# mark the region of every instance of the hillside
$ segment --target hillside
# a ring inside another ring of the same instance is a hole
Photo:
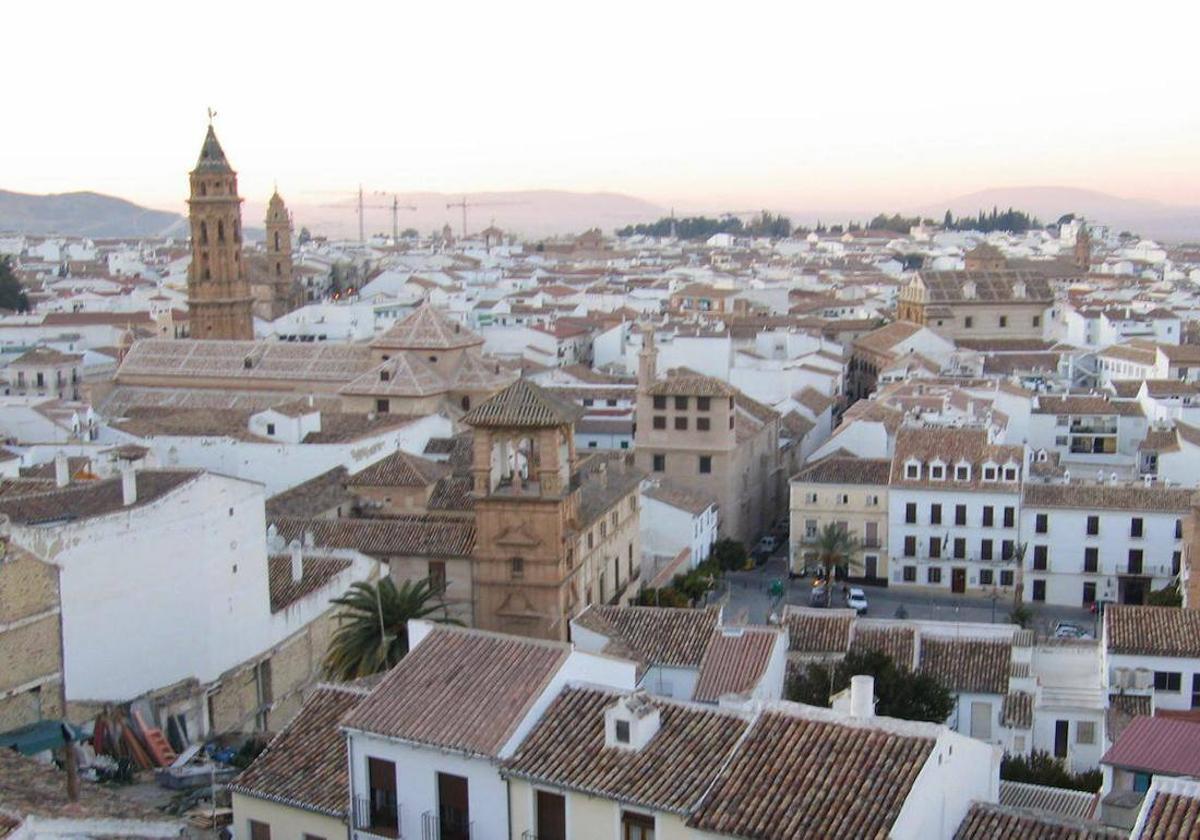
[[[183,217],[175,213],[149,209],[125,200],[92,192],[79,192],[45,195],[33,195],[0,190],[0,232],[14,232],[39,235],[59,235],[98,238],[186,235],[186,224]]]
[[[1012,207],[1032,213],[1044,222],[1053,222],[1065,213],[1076,213],[1119,230],[1125,230],[1168,241],[1200,241],[1200,207],[1167,205],[1159,202],[1123,198],[1092,190],[1050,186],[1033,186],[989,189],[912,209],[939,221],[947,208],[956,215],[974,214],[983,209]]]

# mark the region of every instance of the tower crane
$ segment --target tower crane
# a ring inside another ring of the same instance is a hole
[[[398,242],[399,235],[398,214],[401,209],[413,211],[418,209],[416,205],[400,204],[398,194],[391,193],[392,199],[391,205],[369,205],[365,203],[365,195],[363,187],[360,185],[357,192],[357,199],[355,209],[358,217],[359,235],[359,243],[365,243],[365,209],[390,210],[392,214],[393,242]],[[346,208],[346,204],[323,204],[322,207]],[[390,194],[382,191],[374,191],[369,195],[376,196],[386,196]]]
[[[511,201],[469,202],[465,195],[458,201],[446,203],[446,209],[460,208],[462,215],[462,237],[466,239],[467,231],[467,207],[501,206],[524,204],[527,202]]]

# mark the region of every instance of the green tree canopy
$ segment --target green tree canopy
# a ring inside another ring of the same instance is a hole
[[[860,542],[838,523],[830,522],[825,525],[818,534],[816,545],[817,559],[825,571],[826,580],[832,581],[835,569],[849,564],[851,558],[860,548]]]
[[[871,650],[850,652],[832,668],[826,663],[813,663],[789,681],[787,688],[787,699],[816,706],[831,706],[831,696],[849,687],[852,676],[867,674],[875,679],[876,713],[883,716],[943,724],[954,710],[955,696],[933,676],[927,673],[910,671],[899,666],[884,652]]]
[[[1103,780],[1102,770],[1097,769],[1075,774],[1068,772],[1060,761],[1046,751],[1035,750],[1028,757],[1019,755],[1015,756],[1006,754],[1002,760],[1000,772],[1001,779],[1035,784],[1052,787],[1094,792],[1100,790]]]
[[[27,312],[30,308],[27,294],[15,274],[10,257],[7,256],[0,258],[0,308],[21,312]]]
[[[340,680],[355,679],[388,670],[403,658],[409,650],[407,622],[411,619],[427,619],[440,623],[461,624],[449,618],[440,591],[434,588],[429,580],[406,581],[398,587],[390,577],[384,577],[375,583],[357,582],[342,596],[331,601],[343,608],[337,615],[338,626],[331,639],[324,665],[327,676]]]

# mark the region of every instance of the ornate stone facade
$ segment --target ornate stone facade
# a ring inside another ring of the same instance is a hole
[[[193,339],[249,340],[253,338],[252,299],[242,263],[241,200],[238,196],[236,172],[230,166],[210,124],[196,167],[190,174],[189,214],[192,256],[188,277],[188,293],[190,332]]]
[[[260,254],[248,265],[251,275],[251,289],[254,299],[253,313],[264,320],[274,320],[288,313],[299,305],[300,295],[294,279],[292,256],[292,224],[290,215],[282,198],[276,190],[270,198],[265,219],[266,240],[265,245],[265,257]]]

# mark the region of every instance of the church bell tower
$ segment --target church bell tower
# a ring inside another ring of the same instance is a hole
[[[210,122],[196,167],[190,174],[189,218],[191,235],[191,261],[188,276],[189,329],[193,339],[253,340],[252,299],[242,263],[241,200],[238,196],[236,173],[228,163]]]

